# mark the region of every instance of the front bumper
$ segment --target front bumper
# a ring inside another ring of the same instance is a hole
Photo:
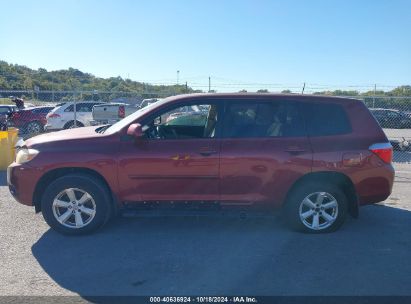
[[[21,165],[16,163],[12,163],[7,169],[7,182],[10,192],[17,201],[22,204],[30,206],[33,206],[33,196],[35,189],[35,187],[40,177],[41,173],[36,169],[24,164]]]

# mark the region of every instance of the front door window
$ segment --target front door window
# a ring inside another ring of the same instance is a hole
[[[191,105],[179,107],[172,109],[160,114],[150,121],[148,123],[145,127],[147,137],[151,139],[177,139],[175,140],[190,139],[213,138],[216,136],[217,116],[217,106],[215,105],[201,104],[203,105]]]

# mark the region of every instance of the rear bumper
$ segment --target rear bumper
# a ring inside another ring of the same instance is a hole
[[[35,189],[35,187],[40,177],[41,173],[36,169],[29,166],[12,163],[7,170],[7,181],[10,192],[17,201],[22,204],[30,206],[33,206],[33,196]]]
[[[395,175],[395,171],[391,164],[385,164],[381,166],[373,169],[368,170],[369,177],[361,179],[361,181],[358,181],[355,185],[359,200],[359,205],[366,205],[381,202],[387,199],[391,195]]]

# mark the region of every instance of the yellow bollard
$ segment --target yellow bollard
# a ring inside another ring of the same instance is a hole
[[[6,170],[9,165],[14,161],[16,152],[15,147],[18,137],[18,129],[14,128],[12,128],[7,131],[0,131],[0,170]]]
[[[9,164],[9,157],[10,151],[8,143],[8,135],[7,131],[0,131],[0,170],[5,170]]]
[[[9,128],[8,131],[8,136],[10,152],[9,152],[10,157],[9,162],[10,160],[10,165],[15,159],[16,155],[16,151],[15,146],[18,140],[18,131],[20,131],[16,128]]]

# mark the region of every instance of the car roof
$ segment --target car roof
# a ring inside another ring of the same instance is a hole
[[[330,102],[328,101],[341,102],[347,102],[353,101],[362,102],[362,100],[356,98],[342,97],[323,95],[299,94],[268,93],[196,93],[190,94],[178,95],[166,98],[169,102],[173,101],[187,99],[283,99],[303,101]]]
[[[68,101],[64,102],[63,106],[64,105],[65,105],[77,103],[103,103],[103,101],[84,101],[78,100],[80,101]]]
[[[98,105],[95,106],[100,106],[115,105],[129,105],[125,103],[121,103],[119,102],[120,103],[114,102],[115,103],[110,102],[104,103],[104,102]]]
[[[25,108],[19,111],[29,111],[37,109],[51,108],[52,109],[56,106],[49,105],[51,106],[38,106],[27,108]]]

